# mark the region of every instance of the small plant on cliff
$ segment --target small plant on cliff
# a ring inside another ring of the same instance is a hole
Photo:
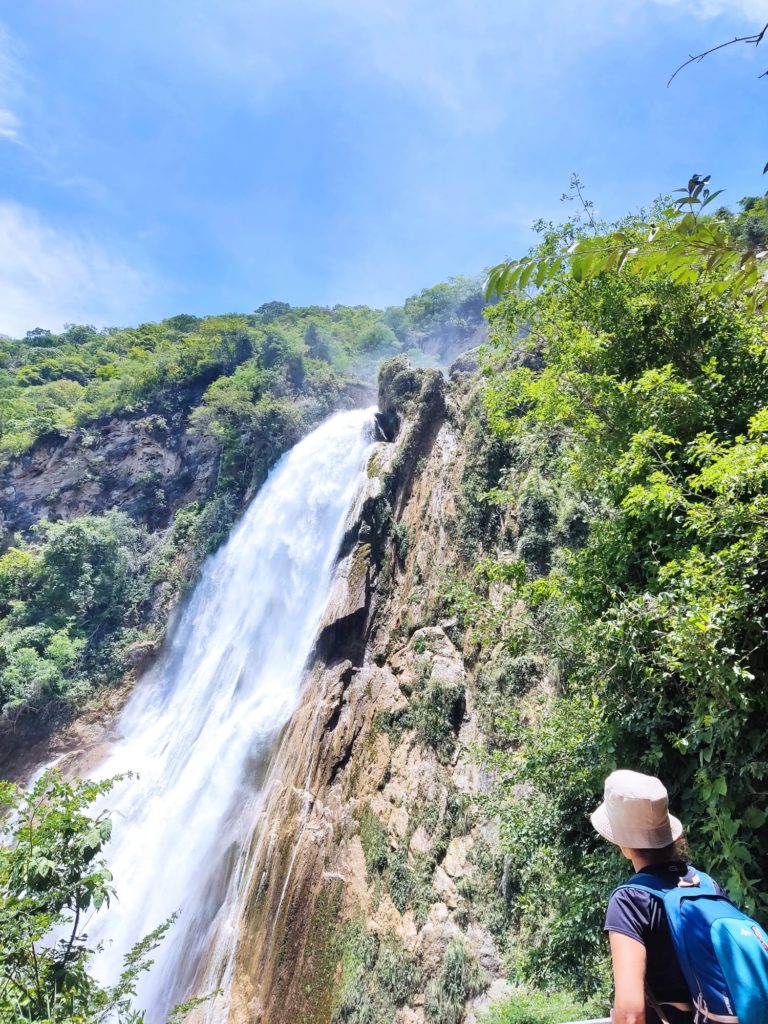
[[[391,933],[381,941],[373,934],[368,932],[362,919],[358,918],[348,926],[343,945],[341,976],[338,1001],[333,1020],[343,1024],[390,1024],[398,1007],[403,1005],[418,991],[422,978],[421,968],[396,936]]]
[[[440,761],[447,764],[453,756],[456,743],[456,735],[464,714],[465,704],[465,690],[463,684],[445,684],[437,680],[431,680],[412,701],[408,709],[409,724],[414,729],[419,742],[432,748]]]
[[[406,524],[400,521],[394,521],[392,527],[392,535],[398,562],[402,564],[404,562],[408,552],[410,542],[408,528]]]
[[[143,1014],[132,1008],[138,978],[151,967],[150,955],[163,938],[173,919],[166,921],[133,947],[124,960],[124,970],[114,986],[102,986],[89,971],[94,951],[82,930],[87,916],[109,906],[115,890],[102,852],[111,835],[112,823],[107,811],[91,816],[86,811],[96,800],[109,792],[118,778],[100,782],[65,782],[56,771],[45,773],[26,794],[9,783],[0,783],[0,802],[7,811],[0,847],[0,1021],[35,1021],[51,1024],[95,1024],[115,1020],[123,1024],[143,1024]]]
[[[389,855],[389,846],[386,828],[368,804],[364,804],[360,815],[359,830],[360,840],[362,845],[368,874],[372,876],[382,873],[387,867]]]
[[[465,711],[465,689],[463,684],[447,684],[437,680],[426,681],[407,706],[377,712],[374,723],[376,729],[388,733],[398,741],[405,730],[413,730],[418,743],[433,749],[440,763],[449,763],[455,751],[456,736]]]
[[[467,1000],[480,994],[488,984],[484,974],[461,939],[453,939],[447,946],[441,970],[428,984],[425,995],[425,1014],[429,1024],[459,1024],[463,1017]]]

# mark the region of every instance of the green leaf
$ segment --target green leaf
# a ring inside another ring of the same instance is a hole
[[[765,810],[752,805],[746,808],[743,814],[743,822],[749,827],[755,829],[761,828],[765,824],[768,814]]]

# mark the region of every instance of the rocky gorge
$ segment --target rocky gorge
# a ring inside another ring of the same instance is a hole
[[[466,534],[470,520],[476,528],[478,467],[464,442],[477,438],[478,394],[477,363],[471,356],[458,359],[447,378],[437,370],[414,370],[402,356],[383,364],[378,385],[377,441],[368,460],[365,484],[347,521],[335,578],[297,709],[264,770],[267,796],[252,838],[227,1009],[200,1010],[201,1019],[268,1022],[388,1019],[450,1023],[470,1019],[505,987],[503,863],[493,822],[477,812],[476,798],[486,785],[473,748],[482,738],[473,692],[472,652],[442,605],[441,589],[450,574],[470,565]],[[181,402],[174,418],[149,415],[101,421],[69,436],[44,438],[5,471],[2,510],[7,531],[31,530],[41,513],[61,519],[119,506],[163,538],[176,512],[191,501],[209,499],[216,483],[216,459],[202,439],[187,429],[190,403]],[[36,737],[21,722],[16,742],[5,745],[6,773],[22,775],[26,767],[54,761],[68,774],[82,774],[98,763],[110,746],[115,716],[136,679],[154,658],[163,632],[130,648],[131,672],[93,710]],[[360,402],[364,390],[348,389],[342,403]],[[485,526],[486,539],[504,529],[501,520]],[[174,605],[169,587],[166,613]]]
[[[461,566],[459,490],[468,470],[463,444],[469,376],[457,369],[448,383],[435,371],[417,373],[398,363],[385,365],[380,382],[379,417],[388,440],[380,442],[369,460],[367,492],[349,527],[342,563],[301,701],[270,767],[270,795],[254,840],[248,898],[238,943],[231,1020],[275,1022],[390,1019],[406,1022],[460,1021],[468,1005],[469,1019],[506,985],[499,935],[506,913],[495,826],[476,811],[476,799],[485,782],[472,751],[480,736],[470,663],[454,623],[440,611],[440,587],[447,571]]]

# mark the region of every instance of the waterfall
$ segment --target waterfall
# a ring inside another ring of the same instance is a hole
[[[333,415],[280,460],[223,548],[208,561],[159,661],[139,682],[118,723],[118,740],[97,772],[100,778],[133,771],[139,777],[120,783],[107,800],[115,823],[108,858],[119,900],[91,921],[88,931],[92,942],[110,938],[96,960],[96,971],[105,981],[116,981],[123,955],[133,944],[176,911],[180,915],[154,956],[155,965],[140,983],[138,1005],[146,1009],[148,1024],[164,1021],[169,1008],[188,993],[197,973],[227,979],[226,957],[232,955],[246,851],[259,810],[266,767],[281,730],[297,706],[304,668],[321,622],[346,521],[360,483],[373,433],[373,410],[359,410]]]

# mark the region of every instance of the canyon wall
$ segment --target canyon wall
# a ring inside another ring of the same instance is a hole
[[[486,785],[472,748],[481,738],[473,695],[471,650],[464,650],[457,626],[444,612],[441,591],[452,573],[469,568],[462,555],[467,485],[477,467],[469,465],[467,441],[475,382],[471,362],[459,365],[448,382],[436,371],[414,371],[396,359],[381,374],[379,421],[385,436],[369,458],[367,487],[351,517],[338,577],[299,710],[291,721],[272,766],[270,796],[253,840],[248,898],[239,937],[230,1018],[236,1024],[392,1020],[409,1022],[461,1020],[466,1003],[470,1017],[504,988],[503,941],[506,901],[493,821],[480,819],[475,801]]]

